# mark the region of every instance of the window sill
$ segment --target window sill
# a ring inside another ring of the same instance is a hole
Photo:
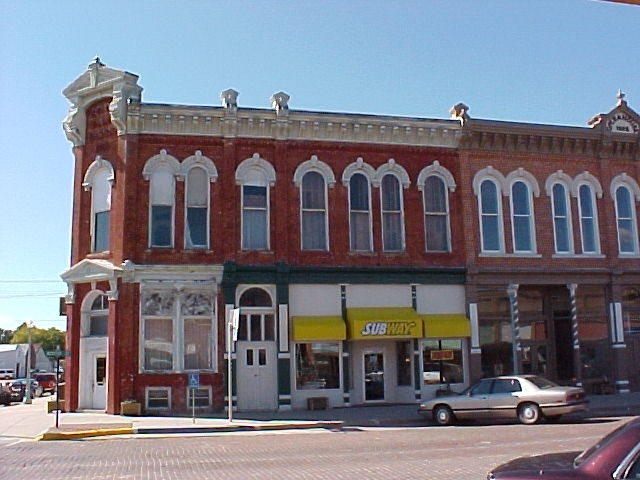
[[[478,255],[479,257],[496,258],[542,258],[542,255],[538,253],[512,253],[498,252],[494,253],[488,252],[483,252]]]
[[[582,254],[570,253],[566,254],[562,253],[564,254],[553,254],[551,258],[577,259],[587,259],[602,258],[606,258],[606,255],[600,254]]]

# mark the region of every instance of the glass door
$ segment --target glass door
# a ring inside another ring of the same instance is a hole
[[[382,351],[369,351],[363,353],[364,367],[365,397],[365,401],[380,401],[385,399],[384,376],[384,355]]]

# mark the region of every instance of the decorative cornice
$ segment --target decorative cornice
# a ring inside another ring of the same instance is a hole
[[[287,110],[285,117],[272,110],[244,108],[237,108],[234,116],[229,116],[225,107],[198,107],[150,104],[131,105],[128,111],[127,132],[133,134],[191,135],[200,136],[218,136],[236,138],[251,138],[381,144],[393,144],[413,146],[429,146],[455,148],[459,139],[461,128],[459,120],[438,120],[398,117]]]

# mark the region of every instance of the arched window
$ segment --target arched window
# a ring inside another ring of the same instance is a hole
[[[481,249],[484,252],[503,252],[502,235],[502,211],[499,193],[500,191],[498,185],[491,179],[484,179],[480,185],[480,195],[478,196],[480,217]]]
[[[564,184],[559,182],[552,185],[552,211],[554,232],[555,252],[560,254],[573,252],[573,242],[571,222],[571,214],[568,187]]]
[[[147,161],[143,170],[143,177],[150,181],[149,222],[149,247],[173,247],[174,231],[175,177],[181,168],[177,159],[170,155],[165,150],[161,150],[160,154],[154,156]]]
[[[239,165],[236,171],[236,182],[241,186],[242,234],[241,245],[243,250],[266,250],[270,249],[269,240],[269,187],[275,184],[275,171],[271,164],[255,153],[252,157],[245,160]]]
[[[108,322],[108,300],[106,295],[101,294],[95,298],[91,306],[91,310],[89,314],[89,336],[107,336]]]
[[[404,251],[404,232],[402,191],[400,182],[396,176],[392,174],[387,174],[383,176],[380,187],[381,189],[381,204],[382,226],[383,251]]]
[[[423,198],[425,221],[425,232],[426,252],[447,252],[451,250],[450,242],[449,209],[449,204],[447,190],[444,180],[437,175],[430,175],[425,179],[423,191]]]
[[[91,252],[101,252],[109,250],[109,233],[112,183],[114,179],[114,172],[110,162],[97,156],[95,161],[91,164],[87,170],[83,184],[84,190],[91,190]]]
[[[207,248],[209,244],[209,176],[205,169],[198,166],[191,167],[186,175],[185,230],[185,248]]]
[[[328,250],[327,231],[327,192],[325,180],[321,173],[314,171],[309,171],[303,175],[300,187],[301,237],[301,250],[317,250],[324,251]]]
[[[589,184],[584,183],[578,186],[578,201],[580,224],[581,237],[582,253],[599,253],[599,237],[597,219],[597,214],[593,189]]]
[[[529,185],[521,180],[516,180],[511,187],[511,213],[513,244],[513,249],[514,253],[530,253],[535,251],[535,244],[533,234],[532,199]]]
[[[615,205],[617,226],[619,254],[638,254],[638,241],[637,224],[635,214],[635,204],[633,200],[633,196],[630,188],[625,185],[619,185],[615,191]]]
[[[240,312],[238,331],[238,341],[275,341],[275,314],[271,297],[268,292],[261,288],[253,287],[242,293],[239,300]]]
[[[351,176],[349,183],[350,235],[350,249],[353,251],[372,251],[371,224],[370,186],[368,178],[363,173],[356,173]]]

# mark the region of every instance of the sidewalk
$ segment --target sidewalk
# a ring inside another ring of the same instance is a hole
[[[321,429],[338,430],[350,427],[399,427],[420,426],[428,424],[424,418],[417,413],[417,405],[411,404],[353,407],[311,411],[306,410],[294,411],[234,413],[230,422],[226,413],[212,414],[206,417],[156,417],[148,416],[132,417],[107,414],[95,411],[67,413],[61,412],[57,414],[58,427],[56,429],[56,412],[47,413],[46,404],[52,397],[41,397],[33,400],[31,405],[15,404],[8,407],[0,407],[0,438],[10,438],[43,440],[74,439],[110,435],[194,435],[209,433],[303,429]],[[640,392],[626,394],[589,396],[590,404],[588,413],[578,414],[583,417],[632,416],[640,415]]]

